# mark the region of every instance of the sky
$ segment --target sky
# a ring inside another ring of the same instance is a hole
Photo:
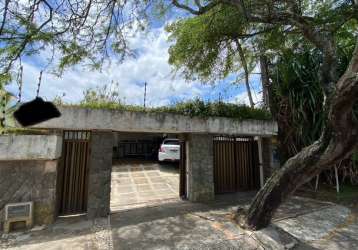
[[[143,105],[144,87],[144,82],[147,82],[147,106],[160,106],[172,104],[178,101],[184,101],[199,97],[204,100],[213,101],[220,99],[227,102],[248,104],[248,99],[244,83],[233,85],[233,76],[210,85],[206,85],[199,82],[188,82],[178,73],[175,74],[173,67],[168,64],[168,49],[170,45],[167,41],[168,34],[165,30],[163,24],[152,28],[147,32],[139,33],[129,38],[129,42],[130,48],[139,52],[135,58],[131,57],[126,58],[121,64],[114,61],[105,65],[100,71],[92,71],[82,66],[75,66],[65,71],[60,77],[45,71],[42,77],[40,96],[47,100],[51,100],[57,96],[62,96],[64,101],[68,103],[78,103],[83,97],[83,93],[86,89],[91,88],[100,87],[113,81],[118,83],[120,97],[123,102],[130,104]],[[27,101],[33,99],[36,94],[36,89],[40,72],[43,68],[43,60],[47,55],[43,53],[23,60],[23,86],[22,101]],[[256,103],[261,100],[260,87],[260,76],[257,74],[250,77],[251,84],[256,93],[252,94]],[[12,83],[7,87],[13,94],[18,95],[18,89],[16,84]]]

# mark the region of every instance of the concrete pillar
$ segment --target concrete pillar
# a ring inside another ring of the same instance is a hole
[[[263,153],[262,138],[260,137],[257,138],[258,145],[258,149],[259,165],[260,182],[260,187],[262,188],[264,185],[264,176],[263,159]]]
[[[110,202],[111,180],[112,161],[113,139],[113,133],[105,131],[93,131],[91,135],[91,140],[89,166],[88,192],[87,215],[88,218],[91,218],[107,216],[110,212]]]
[[[191,201],[208,201],[214,199],[214,188],[213,165],[213,139],[212,135],[204,134],[189,134],[187,138],[186,147],[187,163],[187,181],[188,185],[187,187],[188,199]]]
[[[269,137],[264,137],[266,138],[262,138],[262,154],[264,178],[265,182],[270,177],[273,172],[272,155],[272,144],[271,140],[273,140]]]

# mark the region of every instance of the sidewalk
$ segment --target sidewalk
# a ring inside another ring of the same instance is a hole
[[[329,249],[349,250],[358,248],[358,227],[357,210],[329,203],[320,202],[304,198],[294,197],[282,205],[270,226],[263,230],[255,232],[245,231],[238,227],[232,220],[232,215],[238,204],[248,204],[253,194],[247,193],[242,193],[234,196],[222,196],[214,203],[203,204],[180,201],[155,207],[139,208],[112,214],[107,218],[90,221],[79,218],[72,218],[68,220],[59,220],[54,225],[42,230],[4,236],[0,237],[0,248],[5,249],[101,249],[238,249]]]

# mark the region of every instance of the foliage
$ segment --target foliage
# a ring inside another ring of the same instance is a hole
[[[321,83],[319,77],[319,68],[322,63],[322,56],[321,52],[303,41],[299,41],[295,40],[296,45],[294,50],[284,48],[279,51],[276,57],[276,62],[270,66],[270,76],[272,84],[271,89],[271,107],[273,115],[278,122],[280,139],[282,146],[280,152],[283,161],[294,155],[304,147],[309,145],[319,138],[327,115],[323,111],[323,103],[324,95]],[[338,75],[341,76],[344,72],[354,51],[355,39],[354,35],[351,31],[357,28],[356,22],[350,22],[341,28],[337,34],[338,58]]]
[[[304,49],[300,52],[286,51],[281,55],[276,64],[272,67],[270,72],[272,81],[271,94],[271,105],[272,111],[279,124],[280,141],[283,146],[280,151],[284,160],[300,151],[301,148],[310,144],[320,136],[323,126],[325,115],[322,111],[323,99],[323,93],[322,88],[319,82],[317,71],[320,63],[320,57],[318,52]]]
[[[22,135],[43,135],[51,133],[51,131],[47,130],[36,129],[32,128],[28,129],[29,128],[7,128],[4,130],[4,134]]]
[[[149,107],[144,108],[143,106],[126,104],[120,99],[118,89],[118,84],[112,81],[111,84],[105,85],[101,87],[90,88],[84,91],[84,96],[79,105],[77,106],[93,109],[108,109],[125,111],[140,112],[165,113],[172,113],[185,115],[193,117],[213,117],[211,116],[228,117],[242,120],[245,119],[250,119],[267,120],[271,119],[271,115],[266,111],[262,109],[249,107],[245,105],[238,105],[230,103],[218,102],[206,102],[198,98],[190,101],[180,102],[167,106],[157,107]],[[56,99],[57,104],[66,106],[66,102],[65,104],[60,97]]]
[[[271,115],[265,110],[256,108],[252,108],[245,105],[238,105],[229,103],[217,102],[205,102],[199,99],[196,99],[192,101],[183,102],[179,102],[175,104],[170,106],[166,106],[149,108],[144,108],[143,106],[131,105],[127,105],[122,103],[106,102],[81,102],[79,106],[81,107],[95,109],[111,109],[116,110],[138,112],[161,113],[172,113],[184,115],[194,117],[200,117],[204,118],[217,116],[218,117],[224,117],[233,118],[241,120],[249,119],[266,120],[271,120]]]
[[[44,59],[45,63],[55,63],[60,73],[69,66],[83,62],[90,67],[97,68],[102,64],[103,60],[111,56],[120,60],[130,52],[127,46],[125,36],[138,29],[142,29],[145,22],[145,8],[149,2],[136,0],[128,2],[114,0],[92,1],[52,0],[41,0],[37,1],[25,0],[21,1],[15,0],[4,0],[0,6],[0,39],[1,43],[0,52],[0,81],[11,78],[14,68],[24,56],[32,56],[43,52],[50,53],[49,59]]]
[[[234,7],[225,5],[219,5],[208,12],[202,15],[179,20],[167,26],[166,30],[170,33],[169,41],[174,42],[169,49],[170,58],[169,63],[175,66],[177,70],[182,70],[187,79],[193,79],[198,78],[203,81],[208,81],[225,78],[231,73],[239,73],[242,68],[239,56],[236,42],[239,42],[240,35],[248,32],[249,28],[243,21],[243,17]],[[254,60],[247,55],[247,61],[249,61],[249,68],[253,69]],[[246,54],[252,54],[249,46],[244,46]]]
[[[112,104],[115,106],[121,103],[121,100],[119,94],[119,83],[117,82],[112,81],[109,85],[106,84],[101,87],[98,86],[94,88],[89,88],[85,90],[83,100],[80,102],[83,104],[88,104],[88,103],[101,105],[102,104],[110,105]]]
[[[8,127],[14,125],[14,121],[12,117],[12,115],[15,110],[15,106],[10,106],[12,105],[11,101],[15,98],[14,97],[10,92],[6,91],[5,87],[0,85],[0,120],[1,118],[0,127],[0,134]],[[3,110],[5,114],[5,117],[3,117]]]

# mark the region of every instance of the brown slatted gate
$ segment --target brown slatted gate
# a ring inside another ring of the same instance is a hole
[[[59,215],[64,215],[85,213],[87,209],[88,176],[88,170],[90,146],[90,131],[63,131],[63,144],[62,159],[59,171],[58,172],[58,211]]]
[[[258,150],[257,142],[251,138],[244,138],[223,136],[214,137],[214,174],[215,192],[216,194],[250,190],[259,189],[259,173]]]
[[[186,199],[187,198],[187,194],[186,171],[186,152],[185,141],[180,141],[180,161],[179,165],[180,175],[179,191],[179,195],[182,199]]]

